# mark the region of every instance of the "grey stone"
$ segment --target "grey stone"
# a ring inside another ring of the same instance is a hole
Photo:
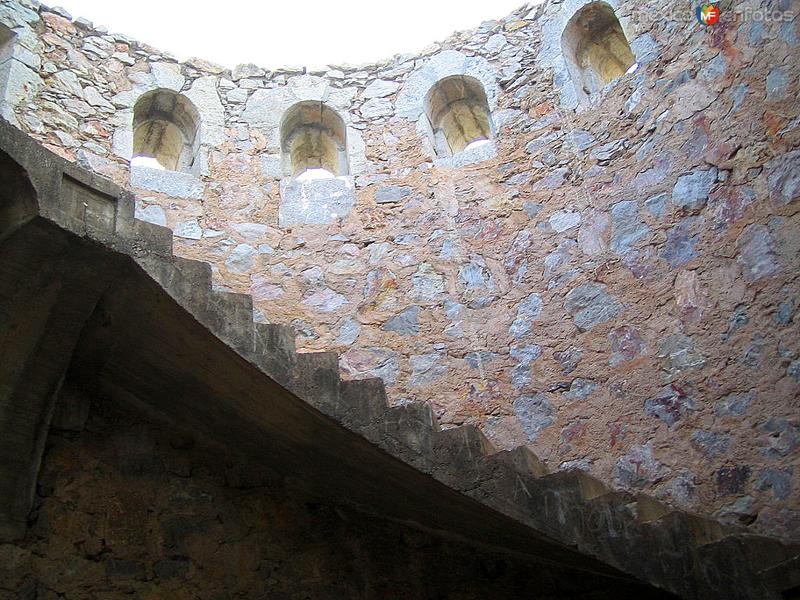
[[[184,87],[185,79],[181,73],[181,68],[179,64],[173,63],[150,63],[150,70],[154,80],[155,87],[160,88],[167,88],[175,91],[179,91]]]
[[[507,41],[504,35],[500,33],[492,34],[484,45],[485,50],[490,53],[494,53],[498,52],[503,49],[507,45]]]
[[[608,293],[605,285],[594,282],[586,282],[566,294],[565,309],[573,316],[575,324],[582,331],[589,330],[597,325],[611,320],[617,316],[624,310],[624,306],[615,298]]]
[[[174,231],[174,235],[177,237],[197,240],[202,238],[202,229],[199,225],[196,220],[189,220],[176,224]]]
[[[52,76],[52,80],[55,86],[63,91],[83,99],[84,97],[83,89],[76,74],[71,71],[64,70],[58,72]]]
[[[746,83],[741,83],[731,90],[731,98],[733,99],[733,103],[729,114],[735,114],[740,108],[748,92],[749,88]]]
[[[400,85],[393,81],[382,80],[378,79],[370,83],[365,89],[363,93],[363,97],[368,99],[375,98],[380,98],[392,95],[399,89]]]
[[[626,488],[641,489],[658,483],[666,478],[671,473],[670,469],[654,458],[651,443],[643,445],[634,445],[627,454],[616,460],[614,473],[616,482]]]
[[[320,312],[326,313],[335,311],[349,303],[346,298],[342,295],[329,288],[324,288],[313,293],[302,300],[302,304],[318,310]]]
[[[348,317],[341,326],[336,342],[339,345],[349,346],[353,344],[359,336],[361,328],[360,324],[352,318]]]
[[[594,256],[604,252],[608,246],[608,233],[610,226],[610,218],[606,213],[593,208],[589,208],[584,213],[581,226],[578,235],[578,243],[582,252],[588,256]]]
[[[787,374],[793,378],[796,383],[800,383],[800,360],[793,360],[787,368]]]
[[[660,255],[663,259],[668,261],[674,269],[687,263],[701,254],[694,249],[698,241],[698,235],[690,233],[693,226],[697,221],[695,217],[687,217],[678,222],[675,226],[667,231],[667,240]]]
[[[558,352],[554,352],[553,356],[558,361],[562,368],[562,374],[567,375],[576,369],[582,357],[582,349],[571,347],[566,350]]]
[[[610,244],[611,250],[620,255],[626,254],[631,250],[633,245],[647,236],[651,230],[640,218],[638,201],[620,201],[613,206],[611,211],[612,221],[612,232]]]
[[[235,66],[231,73],[231,77],[233,81],[239,81],[240,79],[254,77],[262,77],[266,74],[265,70],[253,64],[242,64]]]
[[[727,68],[727,61],[723,53],[719,53],[713,59],[709,60],[701,70],[698,75],[700,79],[708,81],[725,75]]]
[[[535,191],[555,189],[563,186],[570,173],[570,167],[561,167],[551,171],[546,175],[531,186],[531,190]]]
[[[411,195],[413,189],[409,186],[387,185],[385,186],[381,186],[375,193],[375,203],[382,204],[399,202]]]
[[[160,192],[172,197],[195,199],[202,199],[204,191],[204,185],[200,180],[191,174],[174,171],[156,169],[139,166],[131,166],[131,187]]]
[[[361,115],[364,118],[370,120],[381,117],[388,116],[393,114],[393,110],[391,102],[387,99],[383,98],[372,98],[363,104],[360,109]]]
[[[709,193],[717,178],[717,171],[715,167],[707,170],[699,170],[687,175],[683,175],[679,177],[672,191],[672,201],[675,205],[690,211],[697,211],[706,205]]]
[[[523,346],[512,345],[510,349],[510,356],[518,361],[512,372],[512,384],[516,389],[520,389],[531,382],[532,379],[530,366],[532,362],[539,359],[542,355],[542,351],[541,347],[535,344]]]
[[[695,406],[693,400],[682,392],[676,385],[663,387],[654,397],[645,400],[644,407],[645,414],[655,417],[663,421],[670,427],[671,427],[684,417],[689,411],[694,410]]]
[[[555,422],[555,411],[545,394],[540,393],[532,396],[521,396],[514,400],[514,410],[522,428],[530,441],[535,441],[543,430],[544,430]]]
[[[789,75],[786,67],[780,66],[772,69],[767,76],[766,81],[767,100],[770,101],[779,100],[785,97],[787,92],[787,88],[789,83]]]
[[[442,354],[434,353],[419,355],[410,355],[409,360],[412,371],[409,380],[409,385],[413,387],[422,387],[430,384],[442,377],[447,371],[447,367],[442,362]]]
[[[775,252],[773,239],[769,231],[765,226],[758,224],[749,224],[736,241],[738,252],[737,261],[742,267],[744,277],[750,282],[754,282],[777,273],[779,269],[777,262],[778,258]]]
[[[674,372],[688,369],[699,368],[705,364],[705,359],[703,355],[695,349],[692,339],[682,333],[675,333],[664,338],[660,341],[658,356],[663,359],[662,366],[667,372]]]
[[[518,339],[530,332],[533,322],[537,319],[541,312],[543,307],[543,303],[538,293],[532,293],[520,301],[517,308],[516,316],[509,329],[509,333],[514,337]]]
[[[412,287],[409,296],[419,300],[434,301],[444,292],[445,288],[444,277],[436,271],[430,264],[422,263],[417,270],[412,276]]]
[[[258,251],[247,244],[240,244],[234,248],[225,263],[228,270],[234,273],[243,274],[248,272],[255,268],[257,263]]]
[[[608,337],[612,354],[608,364],[614,366],[632,360],[642,354],[646,348],[645,344],[638,330],[630,326],[622,326],[609,332]]]
[[[800,445],[800,424],[784,419],[770,418],[761,428],[766,435],[764,437],[765,453],[768,457],[775,458],[788,456],[796,452]]]
[[[135,218],[147,222],[166,227],[167,223],[166,214],[164,210],[161,206],[153,204],[149,205],[143,205],[137,202],[135,212]]]
[[[645,64],[658,58],[661,51],[661,45],[654,40],[650,33],[646,33],[635,38],[630,45],[638,64]]]
[[[551,143],[559,138],[560,134],[556,132],[550,132],[537,137],[526,144],[525,149],[530,154],[534,154]]]
[[[475,352],[470,352],[465,355],[465,359],[469,368],[483,372],[486,366],[490,363],[498,359],[500,356],[496,353],[488,351],[479,351]]]
[[[588,131],[581,129],[575,129],[568,133],[568,137],[575,149],[580,153],[585,151],[597,142],[596,138]]]
[[[388,348],[382,347],[370,347],[368,348],[351,348],[340,358],[340,367],[353,378],[380,377],[387,386],[396,383],[399,373],[399,357],[397,353]]]
[[[577,401],[584,400],[596,391],[597,385],[594,381],[582,378],[576,378],[571,382],[569,390],[563,393],[562,396],[569,401]]]
[[[780,205],[788,204],[800,198],[800,150],[794,150],[774,158],[765,164],[770,197],[775,204]]]
[[[771,490],[775,500],[784,500],[788,498],[790,494],[792,485],[793,467],[788,467],[783,469],[763,469],[758,474],[755,483],[755,489],[763,492]]]
[[[666,213],[666,207],[669,197],[667,193],[662,193],[647,199],[644,204],[645,209],[652,215],[655,217],[660,218],[664,217]]]
[[[560,233],[579,225],[581,221],[581,213],[565,210],[561,210],[556,212],[548,219],[551,226],[555,231]]]
[[[236,233],[249,242],[256,242],[263,238],[270,231],[270,227],[266,225],[258,223],[231,223],[231,227]]]
[[[528,201],[523,204],[523,210],[529,218],[533,218],[539,214],[543,208],[543,204],[541,204]]]
[[[419,332],[419,314],[421,310],[419,306],[412,306],[403,310],[403,311],[386,321],[382,327],[383,331],[391,331],[403,335],[417,335]]]
[[[279,227],[285,227],[301,224],[314,225],[333,223],[349,214],[355,202],[354,188],[352,178],[348,177],[336,177],[327,179],[309,180],[285,179],[280,182],[281,202],[279,210]]]
[[[704,455],[710,458],[715,458],[727,454],[730,446],[730,436],[726,434],[716,433],[707,431],[697,430],[692,435],[690,439],[690,443],[693,448]]]
[[[628,143],[627,139],[617,139],[606,143],[592,150],[589,157],[595,159],[602,163],[607,163],[623,154],[627,147]]]

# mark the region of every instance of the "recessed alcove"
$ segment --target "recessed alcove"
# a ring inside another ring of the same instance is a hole
[[[482,146],[493,137],[493,128],[486,93],[481,82],[471,76],[455,75],[440,80],[430,89],[425,98],[424,109],[430,123],[433,139],[433,146],[438,157],[452,156],[466,150],[472,150]]]
[[[320,101],[310,100],[296,103],[287,109],[280,122],[280,141],[283,178],[280,185],[281,201],[279,212],[279,224],[283,226],[303,224],[310,225],[331,223],[346,216],[354,205],[354,192],[353,179],[349,174],[349,163],[347,149],[347,130],[343,119],[333,108]]]
[[[318,170],[325,170],[333,176],[347,175],[349,171],[346,140],[346,130],[344,122],[337,112],[322,102],[314,101],[304,101],[296,104],[287,110],[281,122],[281,148],[285,170],[293,176],[298,176],[309,170],[314,170],[311,179],[318,174]]]
[[[200,125],[200,117],[194,104],[183,95],[168,89],[156,89],[142,95],[134,105],[133,126],[133,150],[131,164],[137,166],[161,168],[173,171],[189,171],[193,165],[199,144],[198,134]]]
[[[576,12],[568,22],[562,34],[561,45],[564,58],[575,86],[578,98],[584,100],[596,93],[613,80],[623,75],[635,65],[635,56],[619,21],[612,7],[604,2],[593,2],[586,5]]]

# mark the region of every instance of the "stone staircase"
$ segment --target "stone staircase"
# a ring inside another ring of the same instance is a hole
[[[38,214],[67,230],[129,256],[179,304],[214,335],[261,371],[310,405],[393,456],[451,488],[540,533],[644,581],[687,599],[776,599],[797,597],[800,580],[800,547],[724,525],[712,519],[677,510],[645,495],[615,490],[580,470],[552,472],[527,448],[497,451],[479,429],[469,425],[441,431],[429,403],[416,403],[389,407],[381,379],[341,380],[336,352],[297,353],[292,328],[283,325],[254,323],[251,296],[214,290],[210,265],[173,256],[171,230],[133,219],[133,199],[129,194],[51,154],[8,125],[0,124],[0,147],[27,170],[38,193]],[[64,206],[62,186],[66,176],[114,203],[115,219],[88,219],[85,207]]]

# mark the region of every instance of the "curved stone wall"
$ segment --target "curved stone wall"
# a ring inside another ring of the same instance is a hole
[[[500,448],[526,442],[553,467],[577,466],[627,489],[646,490],[680,506],[719,515],[775,535],[797,537],[800,524],[796,470],[800,445],[800,338],[797,327],[800,175],[796,2],[750,3],[782,19],[724,15],[721,24],[706,29],[682,1],[651,8],[610,1],[639,66],[591,96],[579,99],[561,50],[563,27],[586,2],[569,0],[522,10],[432,46],[419,56],[399,56],[370,66],[332,67],[326,72],[268,71],[250,64],[228,70],[195,58],[182,64],[152,48],[30,3],[4,2],[0,19],[14,33],[0,80],[5,86],[3,114],[57,152],[135,190],[138,218],[169,226],[181,240],[179,253],[212,263],[217,286],[254,294],[257,319],[294,324],[300,348],[338,350],[346,377],[382,376],[394,403],[429,398],[444,426],[476,422]],[[139,96],[158,87],[180,91],[200,114],[198,154],[191,170],[172,172],[129,166],[133,107]],[[323,102],[337,112],[346,126],[349,175],[300,184],[288,176],[280,147],[280,119],[293,104],[310,100]],[[494,129],[492,142],[445,157],[437,156],[424,110],[424,97],[438,79],[454,75],[473,77],[483,83]]]

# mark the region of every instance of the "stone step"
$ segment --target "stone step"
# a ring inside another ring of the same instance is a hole
[[[127,249],[134,258],[138,258],[151,255],[163,257],[171,257],[173,254],[173,233],[171,229],[144,221],[138,220],[134,220],[132,227],[132,235],[130,239],[126,240]]]
[[[736,533],[700,546],[696,549],[697,559],[697,578],[707,590],[731,590],[729,597],[743,600],[752,598],[777,599],[797,597],[792,595],[784,595],[780,592],[797,593],[796,587],[800,584],[800,545],[785,543],[779,540],[758,535],[743,533]]]
[[[255,362],[255,353],[252,298],[250,295],[216,290],[211,290],[208,297],[207,311],[200,321],[218,337],[240,353],[246,359]]]
[[[345,426],[361,431],[370,424],[382,419],[389,408],[384,381],[379,378],[369,378],[367,379],[341,381],[340,388],[341,400],[344,410],[342,421]]]
[[[431,472],[433,466],[432,455],[435,435],[439,430],[439,425],[429,403],[410,403],[392,407],[385,411],[382,418],[365,426],[362,433],[367,439],[391,454],[427,473]]]
[[[295,369],[297,357],[295,347],[295,330],[290,326],[275,324],[254,323],[255,347],[255,354],[256,364],[270,377],[285,387],[291,387],[292,377]]]
[[[339,373],[338,354],[334,352],[314,352],[310,353],[297,353],[291,379],[290,389],[298,396],[328,416],[336,418],[344,412],[341,405],[340,386],[341,381]]]

